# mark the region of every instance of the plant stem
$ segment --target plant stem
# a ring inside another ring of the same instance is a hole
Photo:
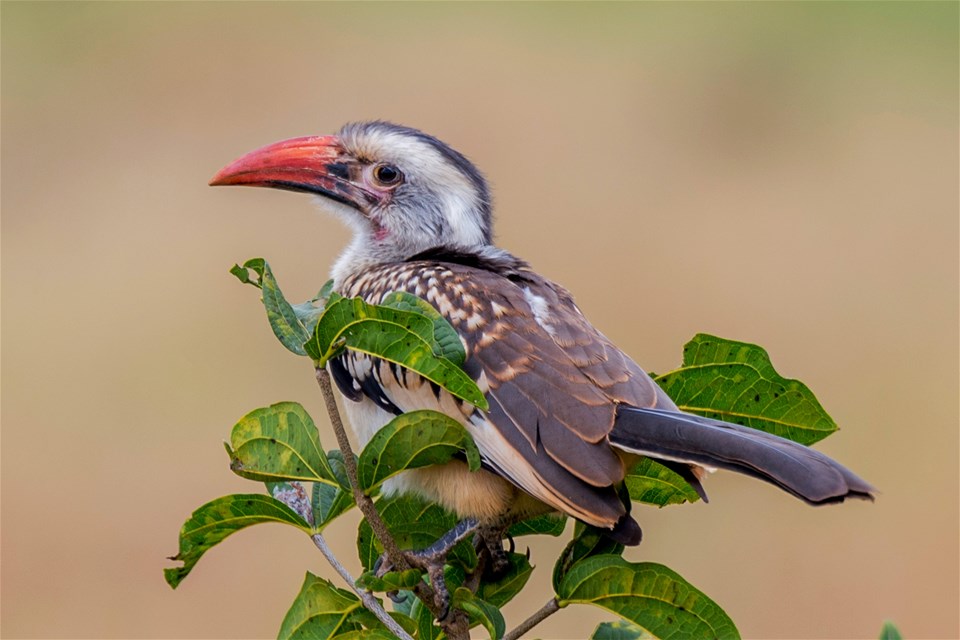
[[[389,559],[398,570],[405,570],[410,568],[402,553],[376,509],[371,498],[361,491],[359,486],[356,460],[337,406],[329,375],[325,368],[318,368],[316,370],[316,378],[320,387],[339,447],[343,455],[345,470],[353,491],[353,496],[357,505],[369,523],[375,535],[382,545]]]
[[[411,636],[385,611],[378,600],[368,591],[357,587],[354,579],[346,569],[335,556],[320,532],[310,536],[317,547],[341,577],[349,584],[352,589],[361,599],[365,607],[370,611],[400,640],[414,640]]]
[[[400,571],[411,568],[379,514],[371,498],[360,490],[356,462],[336,401],[329,375],[325,368],[317,367],[315,372],[339,447],[344,459],[345,470],[353,491],[353,496],[357,505],[369,523],[374,534],[383,547],[388,559]],[[439,621],[442,611],[437,603],[435,590],[425,582],[420,582],[412,591],[420,599],[438,621],[450,640],[469,640],[469,623],[465,612],[454,609],[447,614],[444,620]]]
[[[556,598],[551,598],[544,606],[519,625],[513,630],[505,635],[502,640],[518,640],[526,633],[549,616],[558,611],[560,607]]]

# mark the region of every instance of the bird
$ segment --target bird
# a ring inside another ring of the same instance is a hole
[[[589,322],[566,289],[536,272],[528,263],[493,243],[491,191],[484,176],[464,155],[432,135],[410,127],[379,120],[345,124],[336,134],[289,139],[254,150],[220,170],[209,184],[260,186],[313,194],[320,208],[341,219],[352,231],[352,240],[331,266],[335,292],[376,304],[393,292],[404,291],[428,301],[456,330],[468,355],[463,366],[489,402],[485,410],[461,400],[410,370],[349,350],[326,364],[342,398],[345,412],[361,446],[398,414],[430,408],[452,417],[467,429],[481,454],[482,468],[472,473],[462,459],[403,472],[383,485],[384,494],[416,493],[489,531],[501,531],[514,522],[545,513],[563,513],[595,528],[619,544],[638,545],[643,535],[622,485],[627,472],[640,457],[650,457],[676,471],[705,499],[702,481],[708,471],[727,469],[761,479],[812,505],[842,502],[848,498],[873,499],[875,488],[842,465],[814,449],[759,430],[683,412],[639,365]]]

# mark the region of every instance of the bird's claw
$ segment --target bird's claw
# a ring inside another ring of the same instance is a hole
[[[475,547],[479,553],[486,552],[487,560],[483,574],[486,578],[495,581],[504,576],[510,568],[511,564],[508,554],[514,552],[515,546],[513,538],[507,534],[505,527],[481,527],[478,531]],[[509,551],[505,550],[503,544],[504,536],[509,542]]]
[[[401,554],[408,566],[426,571],[435,593],[434,603],[439,611],[438,620],[443,621],[450,613],[450,594],[446,586],[443,569],[448,555],[457,544],[476,531],[479,525],[475,519],[465,519],[456,525],[433,544],[423,550],[401,550]],[[396,568],[384,551],[374,564],[373,569],[378,578]],[[396,592],[386,594],[397,603]]]

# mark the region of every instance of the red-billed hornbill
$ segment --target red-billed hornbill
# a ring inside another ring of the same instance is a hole
[[[385,493],[415,492],[493,530],[528,516],[555,510],[607,531],[607,536],[625,544],[639,544],[641,531],[620,488],[629,465],[642,454],[674,468],[702,494],[702,470],[722,467],[760,478],[814,505],[843,501],[847,497],[870,498],[874,488],[833,460],[810,448],[758,430],[683,413],[631,358],[623,353],[586,319],[568,292],[492,242],[490,197],[485,179],[465,157],[441,141],[417,130],[384,122],[348,123],[334,136],[298,138],[270,145],[244,156],[215,175],[211,184],[265,186],[316,194],[322,207],[344,220],[354,231],[352,242],[335,263],[331,272],[338,293],[377,303],[389,292],[405,291],[427,300],[456,328],[468,353],[465,368],[486,395],[490,410],[483,411],[461,401],[410,371],[350,351],[329,362],[329,370],[345,400],[345,410],[362,446],[398,413],[422,409],[436,409],[459,420],[474,438],[483,460],[483,470],[471,473],[462,461],[404,472],[384,485]]]

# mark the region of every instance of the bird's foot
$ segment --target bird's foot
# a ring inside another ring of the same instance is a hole
[[[468,518],[461,521],[429,547],[421,550],[402,550],[401,553],[407,564],[411,567],[425,570],[435,593],[434,601],[440,613],[438,620],[442,621],[448,615],[450,608],[450,594],[446,586],[443,570],[447,557],[454,547],[476,531],[480,525],[476,520]],[[393,564],[384,552],[373,566],[376,574],[379,578],[395,568]],[[396,602],[398,596],[396,592],[386,594]]]
[[[513,552],[515,547],[513,538],[506,533],[508,527],[502,526],[483,526],[478,529],[475,544],[478,553],[487,553],[487,561],[485,565],[483,575],[488,580],[495,581],[503,577],[510,568],[509,553]],[[505,550],[503,544],[503,537],[506,537],[509,543],[509,551]]]

